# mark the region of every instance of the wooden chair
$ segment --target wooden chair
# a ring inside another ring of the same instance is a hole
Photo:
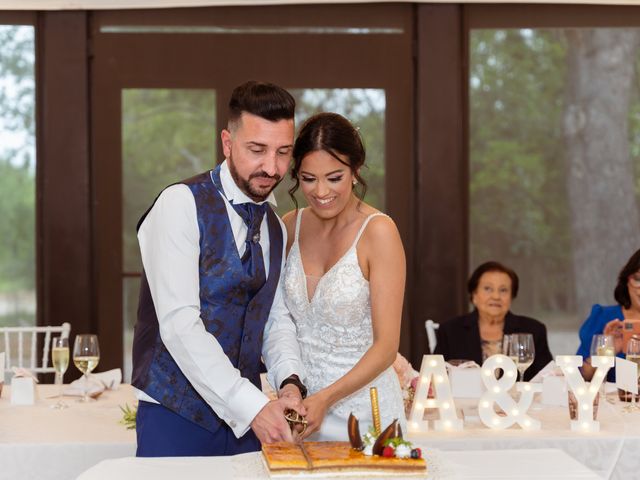
[[[71,325],[65,322],[60,326],[7,327],[0,327],[0,340],[4,335],[4,342],[0,341],[0,349],[4,344],[5,360],[5,373],[12,373],[12,367],[26,368],[35,373],[55,373],[53,366],[50,366],[50,352],[51,340],[55,333],[65,338],[69,338]],[[42,339],[42,355],[40,364],[38,364],[38,338],[39,334]]]

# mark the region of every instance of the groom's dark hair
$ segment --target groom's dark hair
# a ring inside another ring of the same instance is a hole
[[[291,94],[284,89],[274,84],[254,81],[249,81],[236,87],[233,91],[229,102],[228,123],[230,127],[239,120],[243,112],[249,113],[270,121],[274,121],[293,119],[295,111],[295,100]]]

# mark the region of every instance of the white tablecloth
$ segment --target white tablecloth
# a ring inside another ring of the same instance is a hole
[[[127,430],[117,422],[123,417],[118,407],[127,403],[132,406],[136,401],[131,387],[123,384],[118,391],[107,391],[94,403],[87,405],[76,403],[73,398],[65,398],[72,408],[59,411],[48,408],[56,399],[43,398],[56,393],[56,387],[41,384],[38,388],[42,399],[34,406],[15,407],[9,404],[10,390],[6,385],[0,398],[0,480],[11,479],[29,480],[70,479],[102,460],[135,455],[135,431]],[[640,413],[623,413],[621,404],[612,405],[603,401],[600,410],[601,432],[594,434],[581,434],[571,432],[566,408],[533,406],[530,415],[541,420],[543,429],[538,432],[525,432],[516,427],[503,431],[492,431],[481,425],[470,408],[466,408],[465,429],[462,433],[429,432],[421,438],[412,437],[413,441],[431,449],[447,452],[483,450],[558,448],[606,479],[625,480],[640,478]],[[465,402],[457,401],[459,408]]]
[[[544,480],[599,480],[598,476],[563,452],[557,449],[524,450],[501,451],[439,452],[437,461],[440,467],[431,469],[428,478],[435,480],[500,480],[505,479]],[[142,479],[165,480],[174,480],[178,478],[193,480],[229,479],[240,480],[269,479],[258,452],[228,457],[154,458],[127,458],[103,461],[82,474],[77,480],[138,480]],[[331,476],[320,477],[313,478],[336,478]]]
[[[121,385],[118,390],[104,392],[95,402],[85,404],[76,402],[74,397],[64,397],[64,401],[70,405],[68,409],[58,410],[49,408],[58,398],[47,398],[57,393],[57,387],[52,385],[38,385],[38,391],[40,398],[34,406],[11,406],[10,401],[10,387],[5,386],[0,397],[0,480],[71,480],[83,471],[102,460],[135,455],[135,432],[118,423],[122,416],[119,405],[133,405],[137,402],[130,385]]]
[[[617,401],[617,395],[609,394],[608,399],[616,402],[601,401],[598,419],[601,425],[601,432],[587,434],[571,432],[567,407],[550,407],[534,403],[528,414],[542,422],[542,430],[535,432],[526,432],[516,426],[502,431],[490,430],[482,424],[477,416],[477,409],[469,406],[477,405],[477,401],[455,400],[460,416],[466,412],[464,430],[456,433],[430,432],[419,437],[412,436],[412,440],[425,444],[429,447],[441,450],[482,450],[554,448],[560,449],[605,479],[620,480],[640,478],[640,412],[632,413],[624,413],[624,404]]]

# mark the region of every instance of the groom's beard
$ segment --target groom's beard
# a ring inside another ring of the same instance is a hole
[[[256,202],[263,202],[278,185],[282,181],[282,177],[280,175],[276,174],[272,176],[261,170],[253,173],[247,179],[240,177],[235,167],[232,154],[229,154],[228,162],[230,173],[237,186],[249,197]],[[263,178],[274,179],[275,182],[271,188],[267,190],[256,187],[251,184],[251,180],[255,178]]]

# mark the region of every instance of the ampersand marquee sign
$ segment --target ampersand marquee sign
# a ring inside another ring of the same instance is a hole
[[[504,355],[494,355],[484,362],[482,368],[482,379],[487,389],[480,399],[478,409],[481,421],[487,426],[494,429],[505,429],[516,423],[525,430],[540,430],[540,422],[532,418],[526,414],[533,401],[534,393],[542,391],[542,385],[525,382],[519,382],[516,388],[521,394],[518,403],[510,396],[509,391],[516,382],[517,369],[515,363],[508,357]],[[494,408],[495,403],[504,411],[504,416],[499,415]],[[498,379],[495,374],[498,369],[502,369],[503,375]]]

